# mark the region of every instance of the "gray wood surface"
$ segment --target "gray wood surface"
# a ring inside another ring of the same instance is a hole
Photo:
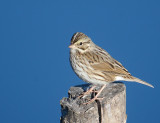
[[[63,98],[60,102],[61,106],[61,110],[62,114],[60,121],[62,123],[126,123],[127,116],[126,115],[126,88],[124,84],[120,83],[110,83],[103,91],[99,97],[103,97],[103,100],[97,100],[90,104],[83,104],[83,103],[88,101],[92,98],[94,97],[94,93],[87,95],[82,98],[76,98],[91,87],[93,86],[91,85],[86,85],[88,84],[83,85],[80,85],[75,87],[71,87],[68,92],[68,97]],[[95,90],[99,90],[101,86],[97,86]]]

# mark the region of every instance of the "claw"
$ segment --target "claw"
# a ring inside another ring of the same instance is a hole
[[[101,97],[103,98],[98,98],[95,100],[103,100],[105,98]]]
[[[82,94],[83,95],[78,96],[78,98],[80,98],[91,93],[92,91],[93,93],[93,89],[97,86],[94,86],[89,89],[89,90]]]
[[[85,103],[82,104],[90,104],[94,101],[100,99],[99,97],[98,99],[98,97],[106,86],[107,85],[103,85],[102,87],[98,92],[94,98],[89,101]],[[102,97],[102,99],[103,99],[103,98]]]

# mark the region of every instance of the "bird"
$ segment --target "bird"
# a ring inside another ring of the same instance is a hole
[[[74,33],[71,39],[70,46],[69,44],[70,52],[70,63],[74,72],[76,73],[79,78],[86,82],[94,85],[94,86],[84,93],[84,95],[92,92],[94,88],[98,85],[102,85],[102,87],[98,92],[95,97],[85,104],[93,103],[92,102],[98,99],[98,97],[103,90],[109,83],[117,81],[128,81],[137,82],[151,87],[154,88],[152,85],[138,78],[131,75],[125,67],[123,67],[123,65],[112,57],[109,53],[97,45],[92,41],[92,39],[85,34],[81,32],[78,32]]]

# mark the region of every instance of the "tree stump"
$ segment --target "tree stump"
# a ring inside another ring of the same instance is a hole
[[[102,92],[99,98],[102,98],[103,96],[103,99],[94,101],[93,103],[89,104],[85,104],[83,103],[87,102],[95,96],[95,93],[92,92],[92,93],[81,98],[77,98],[87,90],[93,86],[88,84],[71,87],[68,92],[68,98],[64,98],[60,101],[61,107],[62,116],[61,117],[61,123],[126,123],[127,116],[126,115],[126,88],[124,84],[120,83],[111,83],[107,85],[107,86]],[[99,90],[101,86],[97,86],[95,90]]]

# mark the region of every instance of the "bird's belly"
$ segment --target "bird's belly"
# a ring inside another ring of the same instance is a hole
[[[84,66],[83,64],[79,62],[77,63],[78,62],[74,59],[70,60],[72,61],[71,64],[74,71],[77,75],[77,76],[83,80],[83,81],[93,84],[102,84],[103,85],[108,83],[104,80],[105,79],[99,76],[94,75],[93,69],[92,71],[91,69],[89,70],[88,71],[89,67],[88,69],[87,65]]]

